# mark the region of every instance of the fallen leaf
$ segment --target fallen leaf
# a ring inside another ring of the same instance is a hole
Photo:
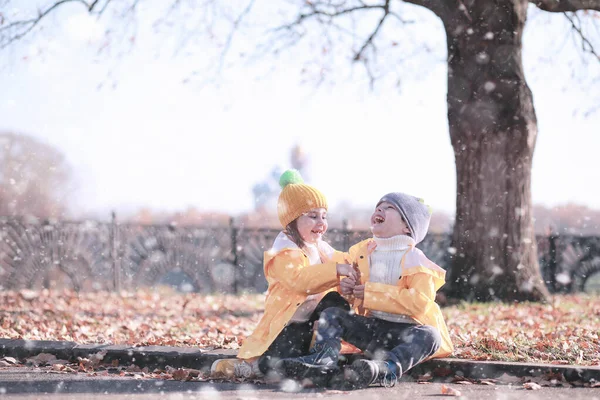
[[[450,382],[453,383],[459,383],[463,382],[462,384],[471,384],[476,383],[476,380],[471,379],[467,377],[465,377],[461,375],[455,375]],[[469,382],[467,383],[463,383],[465,382]]]
[[[176,370],[177,372],[177,368],[175,368],[171,366],[167,365],[165,368],[166,373],[170,374],[172,375]]]
[[[558,381],[564,381],[564,377],[562,373],[560,372],[550,372],[543,374],[544,379],[551,381],[555,380]]]
[[[97,365],[104,359],[104,356],[108,353],[105,351],[101,351],[93,354],[88,358]]]
[[[50,363],[48,362],[54,361],[56,360],[56,356],[52,354],[44,353],[39,353],[38,355],[26,359],[26,363],[29,364],[36,366],[45,365]]]
[[[134,364],[130,364],[126,369],[127,372],[142,372],[142,369],[138,366]]]
[[[462,394],[460,391],[445,385],[442,385],[441,390],[441,394],[451,396],[461,396]]]
[[[54,359],[56,360],[50,360],[46,363],[49,365],[62,364],[62,365],[69,364],[70,362],[66,360],[58,359]]]
[[[201,375],[201,371],[196,369],[187,369],[188,373],[189,373],[190,377],[197,377]]]
[[[1,360],[13,365],[18,364],[18,362],[15,358],[7,356],[6,357],[2,357],[2,359],[0,359]]]
[[[534,382],[528,382],[523,384],[523,387],[528,390],[539,390],[543,388],[538,384]]]
[[[176,380],[182,381],[187,380],[190,376],[190,374],[188,370],[184,369],[179,369],[175,371],[174,371],[172,375],[173,379]]]
[[[498,376],[497,381],[500,382],[508,384],[513,383],[521,383],[522,381],[522,379],[513,375],[509,375],[505,373],[503,373],[499,378]]]
[[[38,296],[38,292],[31,290],[27,289],[23,289],[19,291],[20,296],[25,300],[27,301],[31,301],[37,298]]]

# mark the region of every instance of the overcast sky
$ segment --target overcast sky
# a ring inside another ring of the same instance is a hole
[[[202,73],[190,76],[191,64],[206,65],[207,55],[196,49],[182,55],[159,51],[170,42],[157,34],[143,34],[150,29],[152,10],[141,11],[135,47],[121,58],[111,51],[101,52],[106,21],[89,20],[81,7],[67,7],[44,25],[44,31],[4,51],[0,75],[0,129],[30,134],[60,149],[74,169],[78,195],[70,201],[77,212],[108,214],[112,208],[124,213],[142,207],[171,211],[192,207],[236,214],[253,208],[252,185],[266,178],[275,165],[288,168],[290,148],[299,142],[310,158],[307,180],[328,195],[332,213],[341,201],[370,208],[382,194],[396,190],[424,197],[435,209],[454,212],[456,174],[446,119],[445,39],[433,16],[415,11],[422,20],[418,28],[432,51],[409,62],[399,87],[380,87],[370,91],[363,78],[353,78],[351,69],[319,87],[295,68],[294,60],[309,58],[302,47],[292,52],[273,67],[268,60],[229,68],[216,84],[205,85]],[[600,76],[600,63],[587,59],[587,66],[575,48],[573,39],[565,35],[564,17],[534,14],[523,43],[526,73],[533,92],[539,125],[538,141],[533,164],[533,202],[551,206],[573,202],[600,209],[600,168],[598,164],[600,145],[600,111],[583,116],[599,99],[600,83],[589,83]]]

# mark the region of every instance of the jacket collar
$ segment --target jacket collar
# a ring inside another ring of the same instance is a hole
[[[434,278],[436,289],[440,287],[444,284],[445,280],[446,271],[427,258],[420,249],[411,246],[404,255],[402,261],[402,275],[405,276],[417,273],[426,273]],[[369,256],[375,249],[374,245],[375,241],[371,238],[364,241],[360,246],[356,254],[356,258],[361,274],[361,280],[363,283],[368,281],[370,273]]]
[[[405,250],[415,246],[415,241],[412,237],[405,235],[398,235],[388,238],[383,238],[373,237],[373,240],[376,245],[376,251],[390,251]]]

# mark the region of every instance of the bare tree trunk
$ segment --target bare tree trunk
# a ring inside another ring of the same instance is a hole
[[[449,295],[469,300],[486,301],[499,299],[505,301],[546,300],[548,293],[540,274],[531,210],[531,167],[537,132],[537,123],[531,92],[524,78],[521,53],[521,44],[528,2],[523,0],[502,1],[466,0],[449,15],[443,16],[448,40],[448,115],[451,139],[455,155],[457,175],[457,205],[453,239],[454,254],[449,279]]]

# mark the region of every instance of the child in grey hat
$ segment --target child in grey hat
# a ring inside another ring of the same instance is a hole
[[[287,377],[299,380],[307,379],[316,384],[344,390],[364,388],[374,383],[391,386],[408,370],[424,360],[435,357],[444,357],[452,353],[453,348],[441,310],[435,301],[437,291],[445,282],[445,271],[430,260],[415,246],[423,240],[428,230],[432,211],[422,199],[402,193],[394,192],[385,195],[379,200],[371,217],[371,229],[374,237],[354,245],[349,251],[349,257],[359,270],[360,279],[345,278],[340,281],[341,294],[352,296],[354,310],[348,311],[338,308],[328,308],[321,313],[317,329],[317,340],[310,354],[306,356],[280,360],[277,366],[278,371]],[[338,368],[338,362],[342,339],[362,350],[366,358],[357,360],[343,369]]]

